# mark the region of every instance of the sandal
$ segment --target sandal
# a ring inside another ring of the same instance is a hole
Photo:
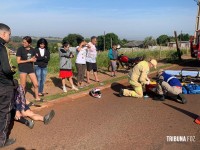
[[[27,104],[28,107],[33,106],[34,106],[34,103],[33,102],[29,102],[31,103]]]
[[[43,95],[45,94],[42,93],[38,94],[38,96],[45,96]]]
[[[41,94],[45,95],[50,94],[48,92],[44,92]]]
[[[44,102],[44,100],[42,98],[38,100],[35,100],[35,102]]]

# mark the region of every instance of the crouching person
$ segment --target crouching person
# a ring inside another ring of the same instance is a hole
[[[24,124],[28,126],[28,127],[32,129],[34,125],[34,121],[41,121],[45,123],[43,124],[47,124],[51,121],[55,114],[54,110],[51,110],[47,115],[43,116],[42,116],[31,111],[29,107],[26,103],[25,93],[21,85],[18,85],[18,81],[16,79],[15,81],[15,89],[16,87],[15,94],[15,110],[16,108],[15,120],[19,121],[19,122]],[[33,119],[31,121],[24,118],[25,117],[30,117],[28,118]]]
[[[188,102],[187,101],[182,93],[182,87],[181,83],[176,77],[166,73],[165,72],[163,69],[160,69],[158,72],[158,76],[156,92],[158,95],[152,99],[159,101],[163,101],[165,100],[165,96],[168,96],[184,104]]]
[[[143,89],[144,85],[145,85],[150,83],[150,79],[148,78],[148,74],[150,70],[153,66],[155,69],[157,65],[157,61],[154,59],[150,60],[152,61],[142,61],[137,64],[129,73],[129,82],[130,84],[133,88],[133,90],[123,89],[120,90],[119,94],[120,98],[122,96],[129,96],[137,98],[139,98],[143,97]]]

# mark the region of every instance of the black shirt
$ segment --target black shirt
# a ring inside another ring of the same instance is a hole
[[[41,56],[39,48],[36,48],[35,50],[37,61],[36,59],[35,65],[37,65],[42,68],[46,68],[48,64],[48,62],[50,59],[50,53],[48,49],[45,49],[44,52],[44,56]]]
[[[8,52],[7,51],[5,46],[3,45],[6,43],[1,37],[0,40],[0,87],[7,86],[13,86],[13,76],[15,72],[11,70],[11,64],[9,64]]]
[[[35,51],[31,46],[30,50],[26,50],[24,47],[20,47],[17,51],[16,55],[17,57],[21,57],[21,60],[26,60],[30,59],[35,56]],[[34,66],[33,62],[25,62],[27,63],[22,63],[18,64],[19,70],[20,72],[29,73],[27,74],[32,73],[34,72]]]

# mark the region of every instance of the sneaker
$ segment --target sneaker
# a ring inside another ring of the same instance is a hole
[[[63,92],[65,92],[66,94],[67,90],[67,89],[64,85],[63,88]]]
[[[184,95],[180,93],[179,95],[178,93],[177,100],[177,101],[181,101],[183,103],[181,104],[186,104],[187,102],[187,101],[184,96]]]
[[[49,114],[48,112],[48,114],[44,116],[44,124],[46,125],[51,121],[55,114],[54,110],[51,110]]]
[[[72,90],[78,91],[79,89],[77,87],[73,86],[72,85]]]
[[[119,97],[122,97],[124,92],[124,89],[121,88],[119,92]]]
[[[158,101],[165,101],[165,99],[164,95],[158,95],[154,97],[153,100]]]
[[[26,120],[28,121],[27,125],[31,130],[34,126],[34,121],[32,120]]]
[[[4,145],[1,145],[0,148],[1,148],[11,145],[16,142],[16,139],[7,139]]]

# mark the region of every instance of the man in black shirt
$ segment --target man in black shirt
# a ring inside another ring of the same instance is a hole
[[[8,132],[11,122],[11,110],[13,109],[14,101],[14,88],[13,75],[15,74],[15,70],[16,68],[11,65],[11,62],[9,58],[9,51],[4,45],[4,44],[9,42],[10,38],[11,32],[10,28],[6,25],[2,23],[0,23],[0,148],[6,146],[13,144],[15,141],[15,139],[8,139]]]

